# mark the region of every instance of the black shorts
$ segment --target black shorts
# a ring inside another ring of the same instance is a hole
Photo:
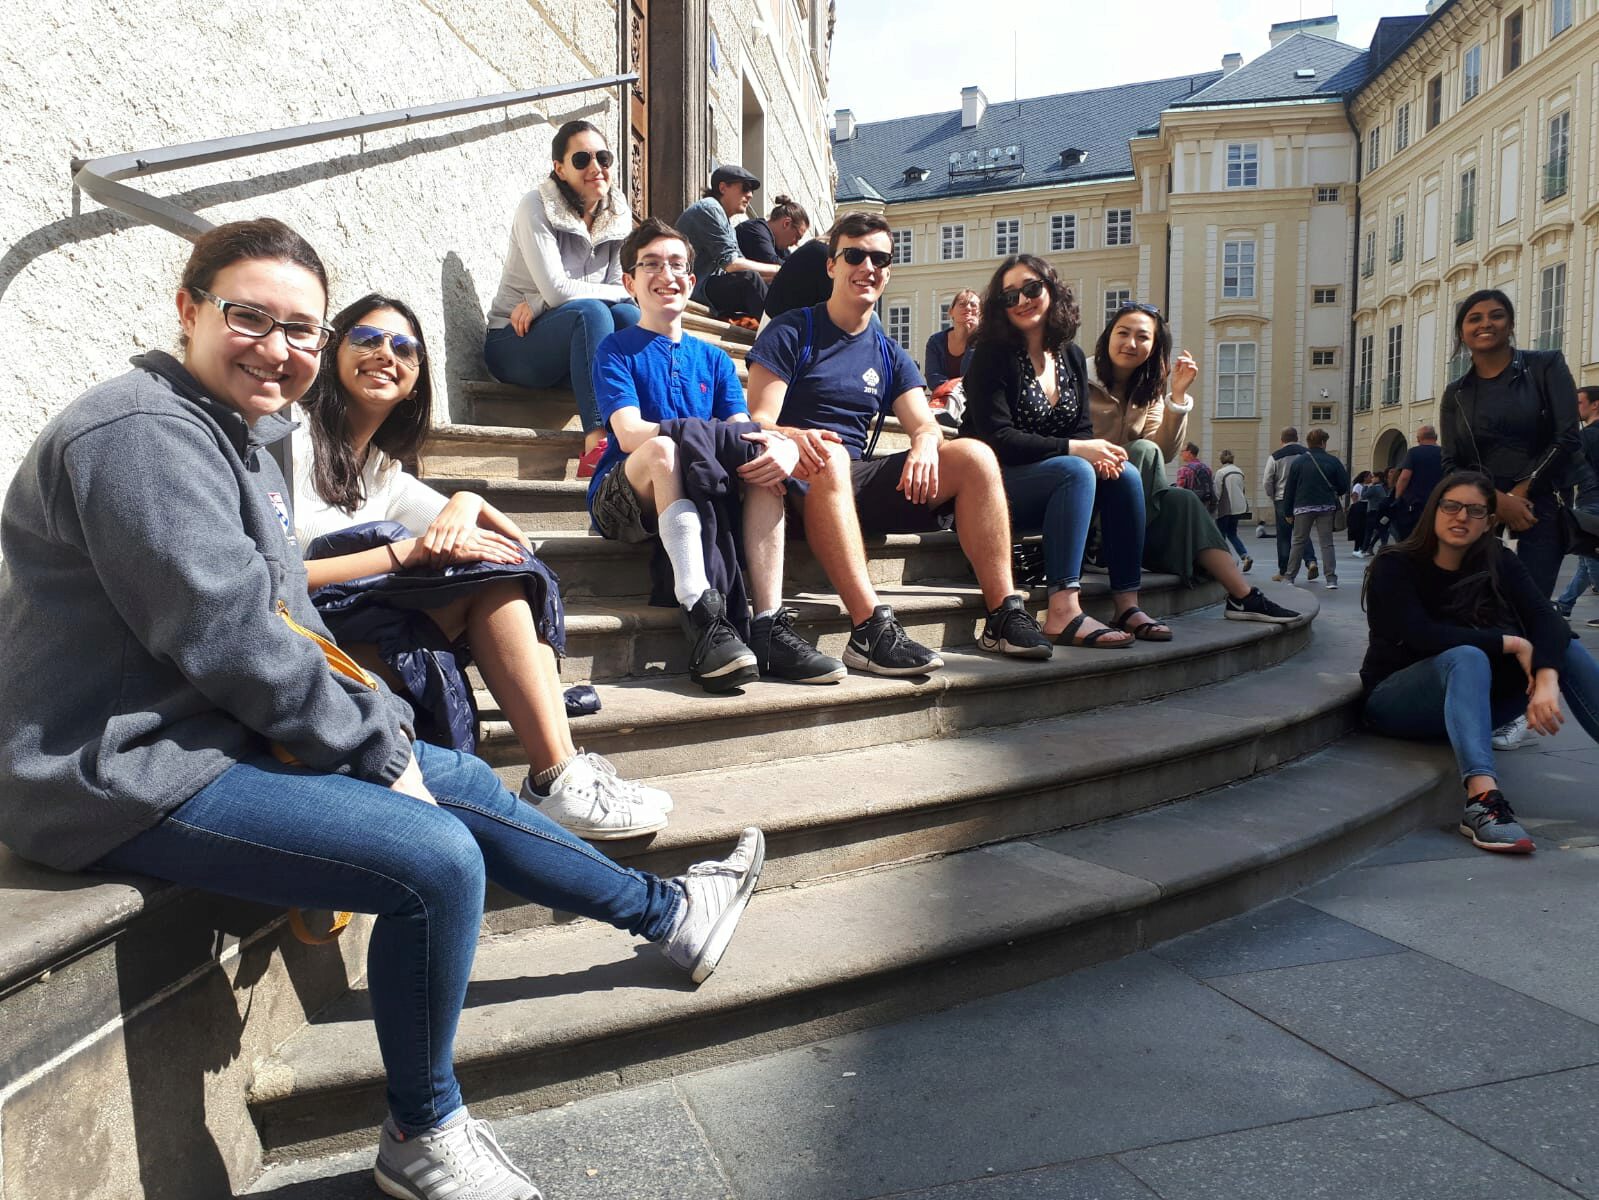
[[[954,521],[954,501],[947,501],[936,508],[911,502],[897,489],[909,452],[903,451],[889,456],[851,462],[851,478],[858,519],[863,532],[871,534],[921,533],[951,529]]]

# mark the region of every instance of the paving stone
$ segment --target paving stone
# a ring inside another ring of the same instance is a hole
[[[1420,1200],[1570,1200],[1568,1192],[1413,1105],[1389,1105],[1119,1155],[1119,1160],[1167,1200]]]
[[[1405,947],[1293,900],[1284,900],[1166,943],[1153,951],[1156,955],[1201,979],[1307,964],[1403,952]]]
[[[1599,1062],[1599,1027],[1495,984],[1419,954],[1406,953],[1301,966],[1216,979],[1211,985],[1348,1064],[1409,1097]]]
[[[1425,1106],[1513,1158],[1553,1178],[1585,1197],[1599,1197],[1599,1067],[1589,1067],[1445,1094],[1426,1099]]]
[[[1097,1159],[1084,1162],[1044,1168],[1000,1177],[979,1179],[911,1192],[897,1192],[880,1200],[1158,1200],[1157,1196],[1125,1169],[1110,1159]]]
[[[1422,828],[1372,854],[1358,864],[1359,868],[1395,865],[1408,863],[1460,858],[1480,858],[1484,853],[1452,829]]]
[[[677,1082],[741,1196],[810,1200],[851,1200],[1052,1164],[1098,1156],[1126,1148],[1382,1102],[1392,1096],[1150,955],[1139,955],[936,1015],[682,1078]]]

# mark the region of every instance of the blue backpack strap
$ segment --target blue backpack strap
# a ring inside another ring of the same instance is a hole
[[[809,363],[813,348],[814,334],[814,310],[808,306],[803,309],[804,315],[803,337],[790,386],[797,382],[803,375]]]
[[[892,351],[889,340],[875,319],[872,323],[883,365],[883,400],[887,401],[891,399],[888,393],[892,386],[894,376]],[[886,421],[887,409],[881,402],[863,457],[868,460],[873,457],[875,449]]]

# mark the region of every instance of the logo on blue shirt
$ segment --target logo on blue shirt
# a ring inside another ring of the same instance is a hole
[[[869,368],[863,373],[862,378],[865,385],[865,390],[874,395],[878,395],[878,390],[881,378],[875,368]]]

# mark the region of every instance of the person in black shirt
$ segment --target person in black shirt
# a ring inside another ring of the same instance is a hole
[[[804,208],[790,197],[781,194],[774,200],[774,206],[767,218],[752,217],[737,224],[733,229],[742,257],[755,262],[780,265],[788,258],[791,251],[804,237],[810,228],[810,219]]]
[[[1574,498],[1577,512],[1599,516],[1599,387],[1588,386],[1578,390],[1578,409],[1583,425],[1580,433],[1581,447],[1587,470]],[[1556,608],[1566,617],[1571,617],[1575,602],[1590,588],[1599,592],[1599,557],[1585,556],[1579,558],[1577,569],[1566,589],[1555,601]],[[1599,628],[1599,619],[1587,621],[1589,628]]]
[[[1431,492],[1443,476],[1442,455],[1435,426],[1423,425],[1417,431],[1417,444],[1409,449],[1400,466],[1398,481],[1393,489],[1395,534],[1402,539],[1411,533]]]
[[[1599,742],[1599,665],[1575,638],[1520,559],[1505,553],[1493,530],[1500,496],[1491,477],[1470,471],[1449,474],[1433,492],[1412,535],[1377,556],[1367,574],[1362,601],[1368,615],[1369,643],[1360,674],[1365,693],[1363,715],[1368,725],[1384,735],[1422,740],[1446,736],[1454,749],[1467,798],[1459,830],[1482,849],[1526,853],[1535,848],[1498,787],[1491,742],[1492,729],[1523,712],[1532,731],[1553,735],[1564,721],[1559,702],[1563,694],[1581,728]]]
[[[827,268],[831,256],[826,238],[817,238],[802,244],[790,253],[769,286],[764,309],[767,316],[774,319],[789,311],[799,308],[812,308],[831,299],[833,282]]]

